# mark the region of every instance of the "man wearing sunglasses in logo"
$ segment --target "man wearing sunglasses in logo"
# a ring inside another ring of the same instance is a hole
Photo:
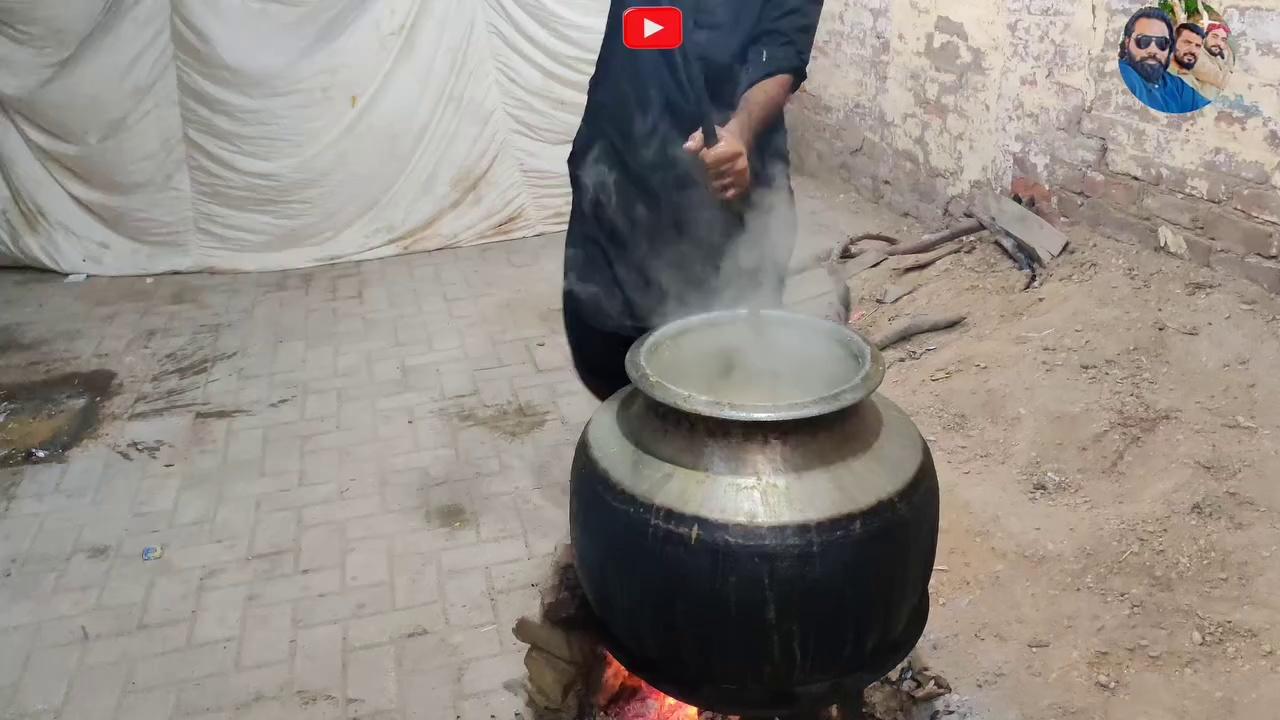
[[[1192,112],[1207,106],[1210,102],[1182,79],[1167,72],[1173,55],[1174,25],[1169,16],[1157,8],[1149,7],[1137,11],[1127,22],[1119,54],[1119,68],[1126,85],[1135,97],[1152,109],[1169,114],[1180,114]]]

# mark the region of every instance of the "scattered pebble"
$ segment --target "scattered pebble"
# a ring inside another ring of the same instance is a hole
[[[1114,689],[1117,685],[1116,681],[1104,674],[1098,674],[1095,679],[1097,685],[1105,689]]]
[[[1224,424],[1229,428],[1234,428],[1254,430],[1258,429],[1258,425],[1241,416],[1236,416]]]
[[[1197,631],[1193,630],[1191,633],[1191,641],[1194,645],[1199,646],[1204,645],[1204,639],[1201,633]]]

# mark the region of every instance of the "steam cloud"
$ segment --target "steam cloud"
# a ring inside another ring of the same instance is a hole
[[[650,328],[689,314],[721,309],[777,307],[781,301],[786,268],[794,246],[796,226],[794,203],[785,168],[779,163],[769,168],[752,167],[753,183],[751,194],[737,205],[738,218],[707,191],[706,186],[662,187],[665,202],[654,204],[635,197],[615,170],[604,143],[599,143],[588,153],[578,173],[578,191],[586,196],[580,200],[596,214],[607,215],[614,227],[637,232],[626,239],[635,245],[624,255],[649,268],[662,268],[661,274],[638,267],[614,267],[620,285],[628,291],[638,322]],[[654,116],[638,119],[637,144],[626,149],[629,161],[642,168],[678,168],[692,164],[701,174],[701,162],[684,151],[680,142],[674,142]],[[565,282],[579,297],[595,297],[598,278],[580,278],[568,273]],[[640,236],[638,228],[664,228],[677,238]],[[668,216],[653,216],[655,204]],[[774,181],[766,187],[759,183],[764,176]]]

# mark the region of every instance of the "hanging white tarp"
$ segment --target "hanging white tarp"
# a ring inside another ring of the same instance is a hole
[[[0,0],[0,262],[99,275],[280,269],[521,237],[563,229],[570,205],[565,161],[579,119],[609,3],[605,0]]]

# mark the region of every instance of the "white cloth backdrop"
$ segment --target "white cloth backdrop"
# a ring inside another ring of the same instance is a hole
[[[570,195],[564,166],[600,41],[609,0],[0,0],[0,263],[102,275],[282,269],[527,236],[564,228]]]

